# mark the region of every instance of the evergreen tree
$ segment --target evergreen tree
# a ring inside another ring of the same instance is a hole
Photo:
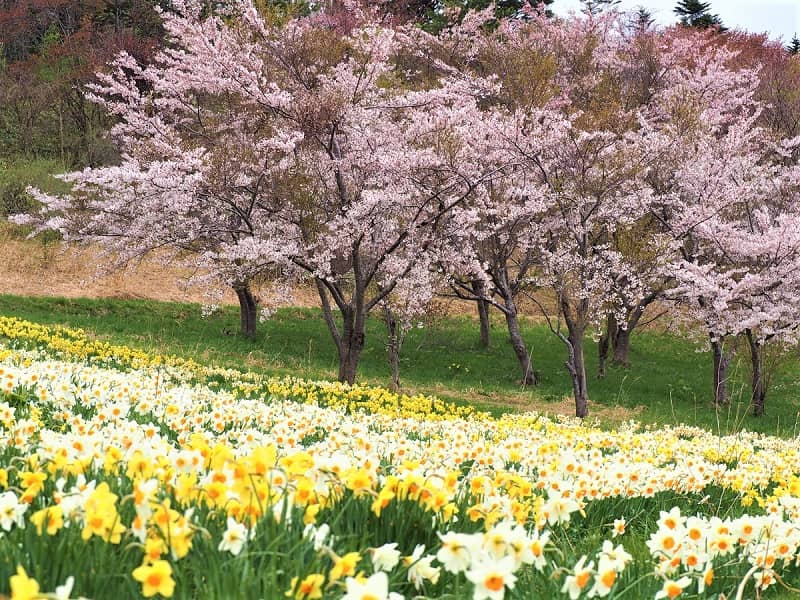
[[[710,12],[710,2],[702,2],[699,0],[680,0],[673,12],[680,17],[680,21],[683,25],[700,29],[714,28],[723,31],[726,29],[722,24],[721,18],[716,14]]]
[[[790,43],[786,48],[789,53],[793,55],[796,55],[800,53],[800,38],[797,37],[797,34],[795,34],[792,39]]]
[[[630,21],[630,25],[636,32],[643,32],[648,30],[652,26],[655,21],[651,12],[642,6],[640,6],[631,14]]]

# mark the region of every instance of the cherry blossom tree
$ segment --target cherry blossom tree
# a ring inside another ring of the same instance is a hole
[[[491,181],[492,193],[487,194],[473,247],[489,279],[504,300],[522,294],[539,307],[553,331],[568,349],[566,366],[572,380],[577,416],[587,416],[589,399],[584,354],[585,335],[621,307],[621,281],[630,302],[636,304],[644,292],[638,274],[612,242],[617,233],[640,222],[647,214],[642,196],[649,194],[642,179],[655,155],[646,141],[633,109],[625,108],[624,52],[627,42],[620,32],[621,20],[615,13],[601,15],[583,14],[555,24],[535,14],[528,23],[502,23],[498,38],[526,48],[525,70],[549,73],[546,82],[535,87],[541,101],[515,99],[516,77],[501,72],[495,117],[492,143],[506,151],[503,181]],[[551,310],[534,290],[549,290],[555,299],[555,311]],[[506,300],[506,307],[516,305]]]
[[[516,196],[510,191],[509,182],[520,176],[518,170],[503,169],[512,159],[506,154],[497,165],[499,176],[487,181],[478,220],[457,230],[453,243],[471,251],[471,257],[463,256],[464,264],[448,266],[457,275],[451,279],[451,291],[459,298],[476,302],[480,320],[482,345],[488,345],[489,307],[497,309],[505,318],[510,343],[518,361],[522,385],[535,385],[537,378],[530,352],[520,330],[520,300],[535,287],[533,276],[537,268],[537,256],[529,239],[535,232],[535,223],[539,210],[533,199]],[[443,32],[439,39],[438,55],[455,69],[490,75],[498,84],[486,98],[496,112],[488,111],[484,121],[488,133],[482,142],[488,156],[507,146],[507,140],[502,137],[504,127],[502,119],[494,119],[493,114],[503,114],[505,110],[543,109],[554,99],[557,85],[555,69],[556,54],[563,46],[563,28],[540,7],[537,11],[528,7],[525,20],[502,20],[497,29],[486,28],[495,15],[490,9],[469,13],[463,22]]]
[[[704,224],[697,236],[708,262],[702,265],[697,262],[682,264],[677,276],[679,283],[677,290],[696,298],[708,328],[718,337],[742,335],[746,340],[751,364],[751,400],[755,417],[764,415],[769,375],[764,371],[763,352],[765,344],[772,340],[794,344],[797,340],[799,322],[795,307],[799,289],[798,276],[800,269],[800,222],[795,201],[786,213],[778,206],[743,204],[736,206],[738,216],[727,219],[714,219]],[[714,298],[701,304],[699,298]]]
[[[243,331],[254,334],[256,302],[249,285],[263,270],[278,268],[310,275],[319,290],[324,316],[339,351],[341,380],[352,382],[364,343],[366,317],[404,278],[412,275],[448,214],[467,201],[481,176],[482,164],[471,150],[473,138],[480,135],[480,114],[465,78],[426,81],[418,73],[429,64],[416,48],[414,37],[426,34],[380,26],[365,12],[318,13],[283,24],[269,24],[250,2],[235,3],[229,14],[205,15],[200,2],[174,2],[174,12],[164,13],[164,27],[173,46],[165,49],[145,69],[123,53],[91,96],[121,120],[112,132],[124,154],[122,165],[67,175],[75,193],[65,198],[38,197],[54,217],[47,222],[75,239],[99,241],[107,245],[117,263],[124,263],[153,250],[166,247],[191,252],[190,258],[216,279],[234,287],[241,302]]]
[[[529,182],[518,189],[517,194],[529,197],[542,193],[544,204],[538,220],[537,237],[532,239],[530,248],[538,254],[538,284],[553,291],[557,305],[557,315],[551,315],[536,297],[531,297],[540,307],[552,330],[568,349],[566,367],[572,379],[577,417],[588,415],[588,388],[584,353],[585,337],[591,327],[599,328],[605,319],[620,303],[615,301],[619,280],[626,279],[629,294],[636,289],[637,274],[621,253],[613,248],[608,239],[619,229],[632,226],[641,218],[643,189],[641,178],[652,159],[638,132],[619,133],[606,130],[588,130],[580,128],[576,117],[567,118],[560,116],[549,120],[538,117],[539,126],[520,123],[508,134],[520,165],[529,175]]]
[[[623,275],[616,281],[614,299],[619,305],[609,314],[598,343],[598,377],[604,378],[609,355],[613,364],[625,367],[630,366],[631,337],[636,328],[662,316],[665,310],[656,310],[653,315],[644,316],[661,297],[669,283],[668,264],[669,251],[656,238],[657,222],[644,210],[640,219],[631,226],[621,227],[614,231],[609,240],[612,248],[621,254],[637,275],[636,280],[630,281]],[[620,55],[618,88],[621,92],[618,101],[628,114],[638,114],[640,119],[649,112],[658,92],[664,85],[663,75],[668,66],[664,64],[659,40],[665,33],[652,27],[653,23],[639,11],[626,19],[619,29],[624,41],[619,48]],[[642,127],[642,122],[638,120],[633,127]]]
[[[625,271],[618,273],[610,300],[615,308],[609,312],[598,342],[598,377],[605,377],[607,363],[610,357],[613,364],[622,367],[630,367],[631,336],[636,329],[652,322],[666,314],[665,307],[647,312],[657,301],[662,300],[671,282],[670,270],[672,265],[670,258],[672,253],[669,245],[655,235],[654,219],[643,212],[636,222],[616,228],[609,238],[610,247],[620,254],[627,269],[636,274],[635,279],[629,279]]]
[[[496,109],[516,115],[520,127],[539,118],[551,120],[566,119],[578,128],[593,132],[608,131],[621,139],[628,131],[636,135],[641,126],[636,115],[651,102],[661,74],[655,33],[647,28],[632,28],[621,14],[612,13],[601,15],[587,14],[554,21],[532,10],[525,21],[503,21],[495,32],[487,32],[478,25],[490,15],[476,13],[459,28],[454,28],[443,35],[444,54],[460,68],[493,75],[499,87],[489,96]],[[506,169],[505,180],[492,179],[487,204],[469,245],[484,268],[489,285],[483,290],[474,284],[482,279],[469,277],[455,280],[456,292],[460,297],[479,301],[486,297],[505,315],[512,344],[526,382],[532,383],[533,366],[518,327],[519,300],[536,292],[541,257],[537,247],[544,191],[523,195],[508,193],[522,177],[518,169]],[[663,254],[653,244],[652,220],[644,209],[637,211],[638,221],[620,225],[602,234],[604,242],[629,266],[612,274],[615,279],[603,304],[614,307],[608,318],[611,331],[603,336],[600,343],[602,373],[609,346],[613,346],[614,360],[627,365],[631,331],[639,324],[646,309],[660,296],[664,283]],[[497,146],[511,147],[514,161],[520,158],[511,141],[515,136],[504,133],[502,140],[486,140]],[[636,278],[626,275],[637,271]],[[539,176],[538,183],[546,187]]]
[[[309,64],[304,55],[315,48],[331,62],[314,61],[315,69],[287,69],[284,84],[295,98],[284,117],[302,130],[305,142],[294,155],[291,183],[272,204],[271,221],[281,224],[289,251],[283,253],[294,266],[313,277],[320,296],[324,316],[339,353],[339,379],[352,382],[364,344],[366,318],[373,309],[380,307],[399,286],[415,289],[418,296],[426,296],[428,279],[418,267],[428,261],[450,219],[478,194],[478,184],[493,171],[493,162],[476,151],[482,135],[482,118],[470,79],[462,77],[434,78],[433,84],[422,79],[435,68],[419,50],[421,32],[362,25],[337,38],[342,57],[331,57],[332,40],[321,40],[313,19],[297,25],[274,51],[283,65]]]
[[[521,385],[535,385],[537,380],[530,354],[522,335],[519,322],[520,312],[518,304],[526,291],[530,291],[533,286],[533,276],[538,265],[537,254],[529,240],[536,227],[534,222],[540,211],[531,205],[530,199],[515,196],[507,188],[504,181],[494,181],[490,187],[480,208],[481,220],[454,236],[454,242],[473,253],[473,262],[459,270],[470,274],[466,277],[455,277],[451,279],[451,288],[457,297],[477,302],[480,310],[487,310],[489,305],[501,312],[505,318],[511,344],[520,367]]]
[[[746,339],[751,363],[751,399],[755,417],[764,414],[768,378],[763,361],[763,348],[771,340],[792,344],[796,343],[800,321],[795,307],[800,289],[800,200],[797,185],[797,169],[793,160],[787,161],[797,144],[796,140],[775,144],[761,128],[749,126],[746,122],[739,127],[731,127],[727,135],[735,138],[736,148],[727,147],[717,161],[734,168],[726,174],[736,178],[736,192],[728,203],[696,225],[687,240],[691,246],[691,261],[685,258],[676,265],[677,288],[672,292],[693,303],[714,342],[739,335]],[[726,402],[724,368],[717,382],[716,402]]]
[[[263,209],[262,198],[271,194],[275,181],[303,134],[277,124],[277,111],[291,103],[291,96],[270,81],[271,65],[242,46],[246,41],[216,15],[200,20],[198,6],[176,4],[186,12],[164,14],[164,27],[173,46],[160,51],[149,66],[143,67],[124,51],[116,58],[109,73],[98,75],[100,83],[90,86],[89,97],[119,120],[110,132],[123,156],[120,165],[82,170],[62,177],[74,188],[69,196],[58,198],[35,193],[49,217],[41,226],[58,228],[68,241],[98,243],[106,248],[107,268],[120,267],[156,250],[169,250],[166,260],[181,259],[200,274],[194,281],[232,286],[240,302],[242,334],[255,336],[258,306],[251,284],[265,269],[279,267],[278,233]]]
[[[653,190],[652,212],[672,239],[676,254],[672,272],[677,284],[669,295],[683,304],[703,324],[712,348],[714,398],[717,405],[728,403],[727,368],[731,356],[725,350],[725,341],[740,334],[747,336],[753,367],[753,400],[755,414],[763,414],[765,390],[761,351],[764,341],[776,337],[791,338],[797,325],[791,300],[797,291],[796,274],[797,265],[796,230],[798,226],[794,167],[790,155],[797,141],[778,142],[760,125],[763,107],[756,98],[759,81],[757,69],[736,68],[736,52],[696,34],[688,37],[683,33],[670,40],[671,47],[665,50],[672,58],[673,66],[665,76],[673,82],[660,93],[660,116],[653,114],[658,129],[654,137],[664,136],[662,160],[648,173]],[[692,62],[686,45],[701,49],[703,61]]]

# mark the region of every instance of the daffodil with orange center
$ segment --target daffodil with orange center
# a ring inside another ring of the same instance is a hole
[[[135,569],[132,574],[134,579],[142,584],[142,593],[144,597],[151,597],[159,594],[164,597],[170,597],[174,594],[175,582],[172,577],[172,569],[168,561],[162,560],[157,560],[150,564],[143,565]]]

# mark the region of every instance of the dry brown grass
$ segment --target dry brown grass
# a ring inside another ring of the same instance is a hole
[[[155,258],[146,259],[124,270],[107,275],[101,275],[97,248],[44,244],[40,241],[19,239],[10,233],[0,231],[0,293],[35,296],[86,297],[95,298],[146,299],[162,301],[208,302],[207,290],[199,287],[187,287],[184,283],[188,275],[187,269],[174,265],[163,264]],[[298,305],[304,306],[315,305],[314,296],[301,289],[295,296]],[[226,304],[237,304],[236,295],[230,290],[225,290],[221,301]]]
[[[100,275],[99,249],[57,243],[45,244],[36,240],[21,239],[11,231],[0,229],[0,293],[30,296],[43,296],[136,299],[206,303],[209,297],[206,289],[186,286],[187,269],[174,265],[166,265],[155,258],[144,259],[136,265],[109,275]],[[293,293],[293,305],[302,307],[319,306],[317,291],[311,286],[297,288]],[[456,300],[443,300],[437,308],[439,314],[473,314],[473,304]],[[230,290],[225,290],[221,302],[227,304],[237,304],[236,295]]]
[[[7,233],[0,235],[0,293],[36,296],[88,297],[107,298],[141,298],[166,301],[203,301],[203,291],[196,289],[185,290],[179,283],[185,274],[180,269],[159,264],[153,260],[144,261],[135,267],[106,276],[98,276],[97,252],[90,248],[64,247],[55,243],[47,244],[34,240],[20,240]],[[234,302],[235,298],[232,293],[225,301]]]
[[[39,241],[22,239],[11,229],[0,227],[0,293],[34,296],[44,296],[135,299],[205,303],[209,301],[209,290],[183,285],[188,275],[186,268],[163,264],[154,258],[144,260],[136,265],[110,275],[100,276],[99,250],[88,247],[66,246],[57,243],[45,244]],[[438,298],[431,312],[435,316],[464,315],[477,318],[474,303],[452,298]],[[319,307],[319,299],[313,285],[294,290],[292,305],[304,307]],[[531,320],[545,322],[538,306],[528,298],[521,298],[518,303],[520,314]],[[545,291],[537,293],[537,300],[553,315],[556,304],[554,295]],[[232,290],[224,290],[221,303],[234,305],[238,302]],[[660,307],[650,307],[646,320],[659,311]],[[659,327],[663,321],[655,321],[654,326]]]

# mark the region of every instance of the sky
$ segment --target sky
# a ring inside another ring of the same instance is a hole
[[[718,14],[726,27],[746,30],[757,33],[767,32],[772,39],[782,38],[787,44],[796,32],[800,38],[800,0],[710,0],[712,13]],[[659,24],[673,24],[677,19],[672,10],[678,4],[677,0],[623,0],[619,6],[623,10],[630,10],[642,5],[653,14]],[[567,14],[570,9],[579,10],[581,5],[579,0],[555,0],[551,8],[557,14]]]

